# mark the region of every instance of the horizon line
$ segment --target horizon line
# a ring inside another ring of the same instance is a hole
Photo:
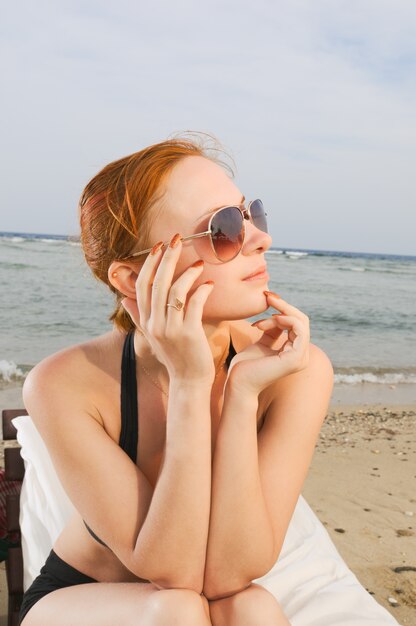
[[[397,253],[377,252],[354,251],[350,250],[332,250],[312,248],[305,248],[299,247],[291,248],[283,246],[273,246],[269,249],[273,250],[294,251],[317,252],[355,254],[359,255],[390,256],[406,257],[407,258],[416,259],[416,255],[402,254]],[[15,235],[22,236],[26,235],[38,237],[52,237],[75,241],[80,241],[80,235],[67,235],[52,233],[37,233],[31,232],[9,231],[0,231],[0,236],[4,235],[17,236]]]

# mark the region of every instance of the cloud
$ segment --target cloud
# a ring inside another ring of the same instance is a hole
[[[272,233],[277,245],[339,249],[415,253],[413,243],[415,194],[412,173],[415,154],[416,115],[415,111],[416,5],[409,1],[260,0],[254,4],[245,0],[202,4],[189,1],[139,3],[117,2],[26,3],[23,20],[21,6],[9,5],[4,12],[2,42],[3,74],[8,96],[2,104],[2,118],[6,127],[2,169],[8,172],[0,200],[2,209],[14,206],[14,218],[6,210],[0,229],[52,232],[77,232],[75,205],[84,183],[105,163],[161,139],[178,130],[192,128],[215,133],[232,152],[238,167],[238,184],[247,197],[249,191],[279,208],[272,214]]]

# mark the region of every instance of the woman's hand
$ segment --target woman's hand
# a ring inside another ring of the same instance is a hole
[[[188,382],[203,382],[211,385],[215,376],[215,367],[210,347],[202,325],[202,314],[205,303],[212,290],[212,281],[199,285],[191,296],[187,297],[188,293],[196,279],[200,276],[203,266],[203,262],[198,266],[190,266],[172,283],[176,265],[181,253],[182,244],[179,234],[173,237],[169,246],[163,254],[161,243],[156,244],[146,259],[136,281],[136,298],[126,298],[121,302],[134,323],[144,335],[157,359],[167,368],[170,377]],[[185,303],[181,311],[165,304],[175,302],[176,298]],[[176,238],[176,246],[170,247]]]
[[[250,345],[234,356],[231,362],[227,378],[227,385],[244,393],[258,394],[276,380],[292,373],[302,370],[309,364],[309,351],[310,333],[308,316],[272,292],[265,292],[268,303],[281,313],[258,321],[252,324],[264,332],[256,343]],[[287,340],[278,350],[276,346],[277,341],[284,332],[288,333]]]

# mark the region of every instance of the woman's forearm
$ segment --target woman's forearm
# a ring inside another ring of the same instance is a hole
[[[140,571],[144,572],[146,578],[163,587],[190,588],[202,592],[210,509],[211,487],[211,420],[210,407],[211,387],[204,385],[189,385],[185,383],[172,381],[170,385],[167,418],[165,455],[146,518],[140,531],[136,547],[137,557],[141,564]]]
[[[231,387],[225,393],[221,420],[216,440],[212,473],[211,508],[203,592],[209,600],[245,587],[252,580],[266,573],[273,549],[273,537],[272,528],[263,495],[259,473],[256,420],[258,405],[258,398],[234,393]]]

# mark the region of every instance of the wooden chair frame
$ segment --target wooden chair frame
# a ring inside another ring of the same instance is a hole
[[[21,544],[21,532],[19,519],[20,513],[20,491],[24,476],[25,470],[24,462],[20,453],[20,446],[17,447],[5,447],[4,456],[5,481],[20,481],[19,494],[6,494],[6,507],[7,533],[17,533],[19,543],[15,546],[9,547],[6,562],[6,577],[8,592],[8,611],[7,626],[18,626],[18,617],[23,595],[23,558]],[[11,420],[15,417],[28,414],[25,409],[2,409],[3,441],[16,440],[17,432]]]

